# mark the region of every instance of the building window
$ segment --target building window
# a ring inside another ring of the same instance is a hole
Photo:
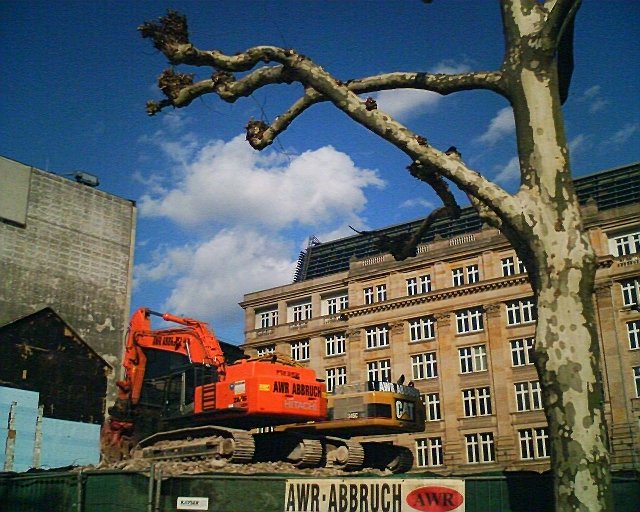
[[[638,367],[633,367],[634,379],[635,386],[636,392],[636,397],[640,398],[640,366],[636,366]]]
[[[342,367],[327,368],[325,372],[326,378],[326,391],[330,393],[335,391],[336,386],[346,385],[347,381],[347,375],[346,366],[340,366]]]
[[[430,352],[411,356],[412,376],[413,380],[419,380],[432,378],[436,378],[438,375],[437,361],[435,352]]]
[[[323,315],[336,315],[341,311],[348,308],[348,296],[347,292],[342,294],[328,297],[324,298],[323,303]]]
[[[442,419],[441,414],[440,402],[439,393],[428,393],[426,394],[422,394],[421,397],[426,409],[426,421],[438,421]]]
[[[535,380],[536,381],[520,382],[514,384],[516,404],[516,408],[518,412],[533,410],[539,410],[543,408],[541,390],[539,381]]]
[[[309,340],[301,340],[303,341],[291,342],[291,356],[293,360],[300,361],[306,361],[310,359],[310,344]]]
[[[520,444],[520,452],[522,460],[529,460],[549,457],[549,439],[548,430],[545,426],[540,428],[524,429],[518,431]]]
[[[288,306],[288,322],[302,322],[308,320],[312,318],[312,305],[310,301],[300,302],[301,303],[292,304]]]
[[[534,322],[537,320],[537,308],[533,299],[531,298],[506,302],[507,316],[507,324],[508,326],[523,324]]]
[[[460,267],[452,269],[452,286],[457,287],[467,284],[471,284],[475,283],[479,281],[479,268],[477,264],[469,265],[464,267]]]
[[[479,281],[479,270],[478,265],[470,265],[466,267],[467,279],[467,281],[470,285]]]
[[[275,345],[269,345],[265,346],[259,347],[256,348],[258,358],[259,357],[264,356],[275,353]]]
[[[416,463],[418,467],[426,467],[439,466],[443,465],[444,458],[443,453],[443,445],[441,437],[433,437],[431,438],[426,438],[416,439],[415,443],[416,451]]]
[[[464,417],[485,416],[492,414],[491,398],[490,387],[481,387],[462,390]]]
[[[613,256],[624,256],[640,252],[640,231],[631,233],[615,237],[610,241],[610,245]]]
[[[366,305],[373,304],[374,300],[374,294],[373,287],[368,287],[363,289],[364,303]]]
[[[493,433],[489,432],[485,432],[481,433],[465,434],[465,440],[467,455],[467,462],[471,464],[474,463],[486,463],[495,461],[495,453]]]
[[[640,320],[631,321],[626,323],[630,349],[634,350],[640,348]]]
[[[623,301],[624,306],[633,306],[638,305],[638,300],[640,285],[640,279],[635,278],[627,280],[621,282],[622,287],[622,291]]]
[[[426,316],[410,320],[409,321],[410,342],[415,342],[420,341],[435,339],[435,328],[436,322],[434,317],[430,316]]]
[[[478,345],[476,346],[472,346],[460,348],[458,350],[459,354],[460,370],[461,373],[469,373],[483,371],[487,370],[487,360],[486,345]]]
[[[384,347],[389,346],[389,327],[386,325],[380,325],[376,326],[365,328],[366,340],[366,348],[369,349]]]
[[[516,272],[515,269],[514,257],[508,257],[506,258],[502,258],[501,261],[502,276],[505,277],[515,275]]]
[[[371,361],[367,363],[367,381],[380,381],[391,382],[391,359],[384,359],[382,360]]]
[[[430,274],[425,274],[427,275],[423,275],[406,279],[406,283],[407,295],[411,296],[429,292],[432,290],[431,283],[431,278]]]
[[[272,327],[278,325],[278,311],[277,307],[270,309],[256,312],[256,329],[261,328],[265,328]]]
[[[510,340],[511,349],[512,365],[515,367],[533,364],[533,354],[535,342],[535,338],[532,337],[528,338]]]
[[[481,331],[483,330],[483,315],[482,308],[478,307],[456,312],[456,317],[457,333],[462,334]]]
[[[461,286],[465,284],[464,279],[464,271],[462,267],[452,269],[452,286],[457,287]]]
[[[387,295],[386,286],[385,284],[381,284],[376,286],[376,298],[377,302],[381,302],[387,300]]]
[[[526,273],[526,269],[523,263],[516,257],[507,257],[501,259],[502,276],[507,277],[522,273]]]
[[[329,334],[325,338],[326,356],[334,356],[346,353],[346,339],[344,333]]]

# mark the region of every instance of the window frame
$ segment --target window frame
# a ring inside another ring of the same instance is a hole
[[[469,388],[461,390],[462,395],[463,413],[464,417],[471,418],[471,417],[490,416],[493,414],[492,408],[491,391],[490,386],[481,386],[483,387]]]
[[[391,359],[389,358],[368,361],[366,363],[367,381],[376,381],[391,382],[392,378],[391,373]]]
[[[436,467],[444,465],[444,453],[442,439],[439,435],[434,437],[415,438],[415,454],[416,466],[421,468],[428,467]]]
[[[296,361],[310,361],[310,340],[306,339],[307,340],[302,340],[292,341],[290,344],[291,354],[291,358]]]
[[[346,333],[332,333],[325,335],[325,357],[333,357],[346,354]]]
[[[495,447],[495,442],[493,432],[477,432],[464,435],[465,443],[465,450],[467,454],[467,464],[479,464],[496,462]]]
[[[533,427],[533,428],[518,429],[518,438],[520,450],[520,460],[531,460],[548,459],[550,456],[550,449],[548,427]]]
[[[518,325],[522,325],[534,323],[537,321],[537,307],[534,299],[530,297],[529,298],[519,299],[505,302],[506,308],[507,326],[509,327]]]
[[[434,392],[432,393],[425,393],[421,394],[421,398],[424,405],[425,405],[426,415],[425,421],[433,422],[442,420],[441,406],[440,397],[438,392]]]
[[[412,376],[412,380],[425,380],[438,378],[438,364],[436,351],[423,352],[425,353],[413,354],[410,356]]]
[[[279,318],[278,307],[275,307],[261,310],[256,312],[256,329],[265,329],[277,326]]]
[[[462,335],[484,331],[484,309],[480,306],[478,306],[456,311],[456,335]]]
[[[531,380],[529,381],[524,381],[514,382],[514,391],[516,410],[518,412],[523,412],[539,410],[543,410],[542,393],[539,380]]]
[[[511,357],[512,367],[520,367],[534,364],[533,358],[535,346],[535,337],[524,337],[526,338],[521,338],[509,340],[511,351]],[[519,361],[524,360],[525,362],[516,365],[516,359]]]
[[[417,342],[433,340],[436,338],[436,327],[437,323],[435,317],[431,315],[426,315],[408,320],[409,328],[409,339],[410,343],[417,343]]]
[[[373,326],[365,327],[365,350],[371,350],[381,348],[385,348],[390,346],[390,329],[388,324],[380,324]]]
[[[486,344],[478,344],[458,348],[458,355],[460,374],[467,374],[488,371],[488,354]]]
[[[621,287],[623,305],[626,307],[631,307],[639,305],[640,289],[640,277],[636,277],[628,279],[620,281]]]
[[[336,386],[339,386],[347,384],[347,366],[338,366],[336,367],[325,368],[325,377],[326,389],[327,393],[331,393],[335,391]]]

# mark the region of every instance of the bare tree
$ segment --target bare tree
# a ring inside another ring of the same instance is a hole
[[[194,76],[168,69],[159,77],[159,86],[167,99],[146,105],[150,116],[167,107],[186,107],[196,98],[212,93],[231,103],[267,85],[301,83],[305,89],[300,98],[270,124],[251,120],[247,126],[247,140],[256,150],[265,148],[308,108],[320,102],[330,102],[355,121],[397,147],[410,158],[409,172],[434,188],[445,204],[438,214],[456,215],[458,211],[443,177],[465,192],[483,219],[503,232],[527,267],[538,310],[535,351],[535,361],[544,396],[544,408],[549,425],[557,510],[603,511],[612,509],[608,447],[599,364],[599,350],[592,298],[596,266],[595,254],[583,229],[579,205],[572,183],[561,105],[567,95],[572,67],[573,24],[581,0],[500,0],[506,50],[499,70],[448,75],[419,72],[395,72],[341,81],[295,50],[271,46],[258,46],[234,55],[201,50],[190,44],[185,17],[174,12],[139,27],[143,37],[150,38],[173,66],[183,64],[213,69],[212,77],[194,83]],[[443,152],[380,109],[373,98],[360,97],[378,91],[403,88],[422,89],[446,95],[456,92],[481,89],[495,92],[510,101],[515,117],[521,180],[520,189],[512,195],[467,166],[456,151]],[[419,236],[390,242],[400,259],[411,255]]]

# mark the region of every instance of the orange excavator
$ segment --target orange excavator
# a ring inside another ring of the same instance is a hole
[[[331,466],[349,470],[371,467],[401,472],[411,469],[413,458],[411,451],[404,447],[364,440],[356,441],[351,437],[424,431],[425,410],[416,388],[396,383],[369,382],[359,387],[352,385],[327,396],[324,382],[316,377],[315,372],[282,355],[248,358],[237,347],[219,342],[207,324],[201,321],[140,308],[132,315],[126,339],[123,363],[126,378],[117,382],[117,398],[101,430],[101,448],[103,461],[110,462],[141,456],[155,460],[206,457],[224,458],[235,463],[248,463],[264,461],[288,461],[299,467]],[[150,316],[156,316],[180,326],[153,330]]]

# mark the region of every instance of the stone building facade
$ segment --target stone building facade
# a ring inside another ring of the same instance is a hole
[[[77,173],[74,180],[37,169],[0,156],[0,287],[0,325],[4,325],[47,307],[51,308],[65,320],[93,350],[113,368],[119,368],[124,334],[129,317],[136,218],[136,203],[96,189],[89,175]]]
[[[382,437],[413,449],[416,467],[447,474],[510,470],[546,470],[549,466],[548,434],[537,374],[530,355],[535,339],[536,309],[526,270],[500,231],[483,225],[472,209],[465,209],[459,221],[439,220],[424,236],[416,257],[399,262],[376,251],[376,238],[412,232],[419,221],[326,243],[313,242],[301,255],[294,283],[245,295],[245,349],[250,355],[280,351],[311,367],[326,381],[329,390],[339,384],[379,379],[396,381],[402,374],[420,390],[428,412],[424,433]],[[640,469],[640,164],[635,164],[575,179],[587,230],[600,260],[594,302],[597,308],[608,421],[615,469]]]

